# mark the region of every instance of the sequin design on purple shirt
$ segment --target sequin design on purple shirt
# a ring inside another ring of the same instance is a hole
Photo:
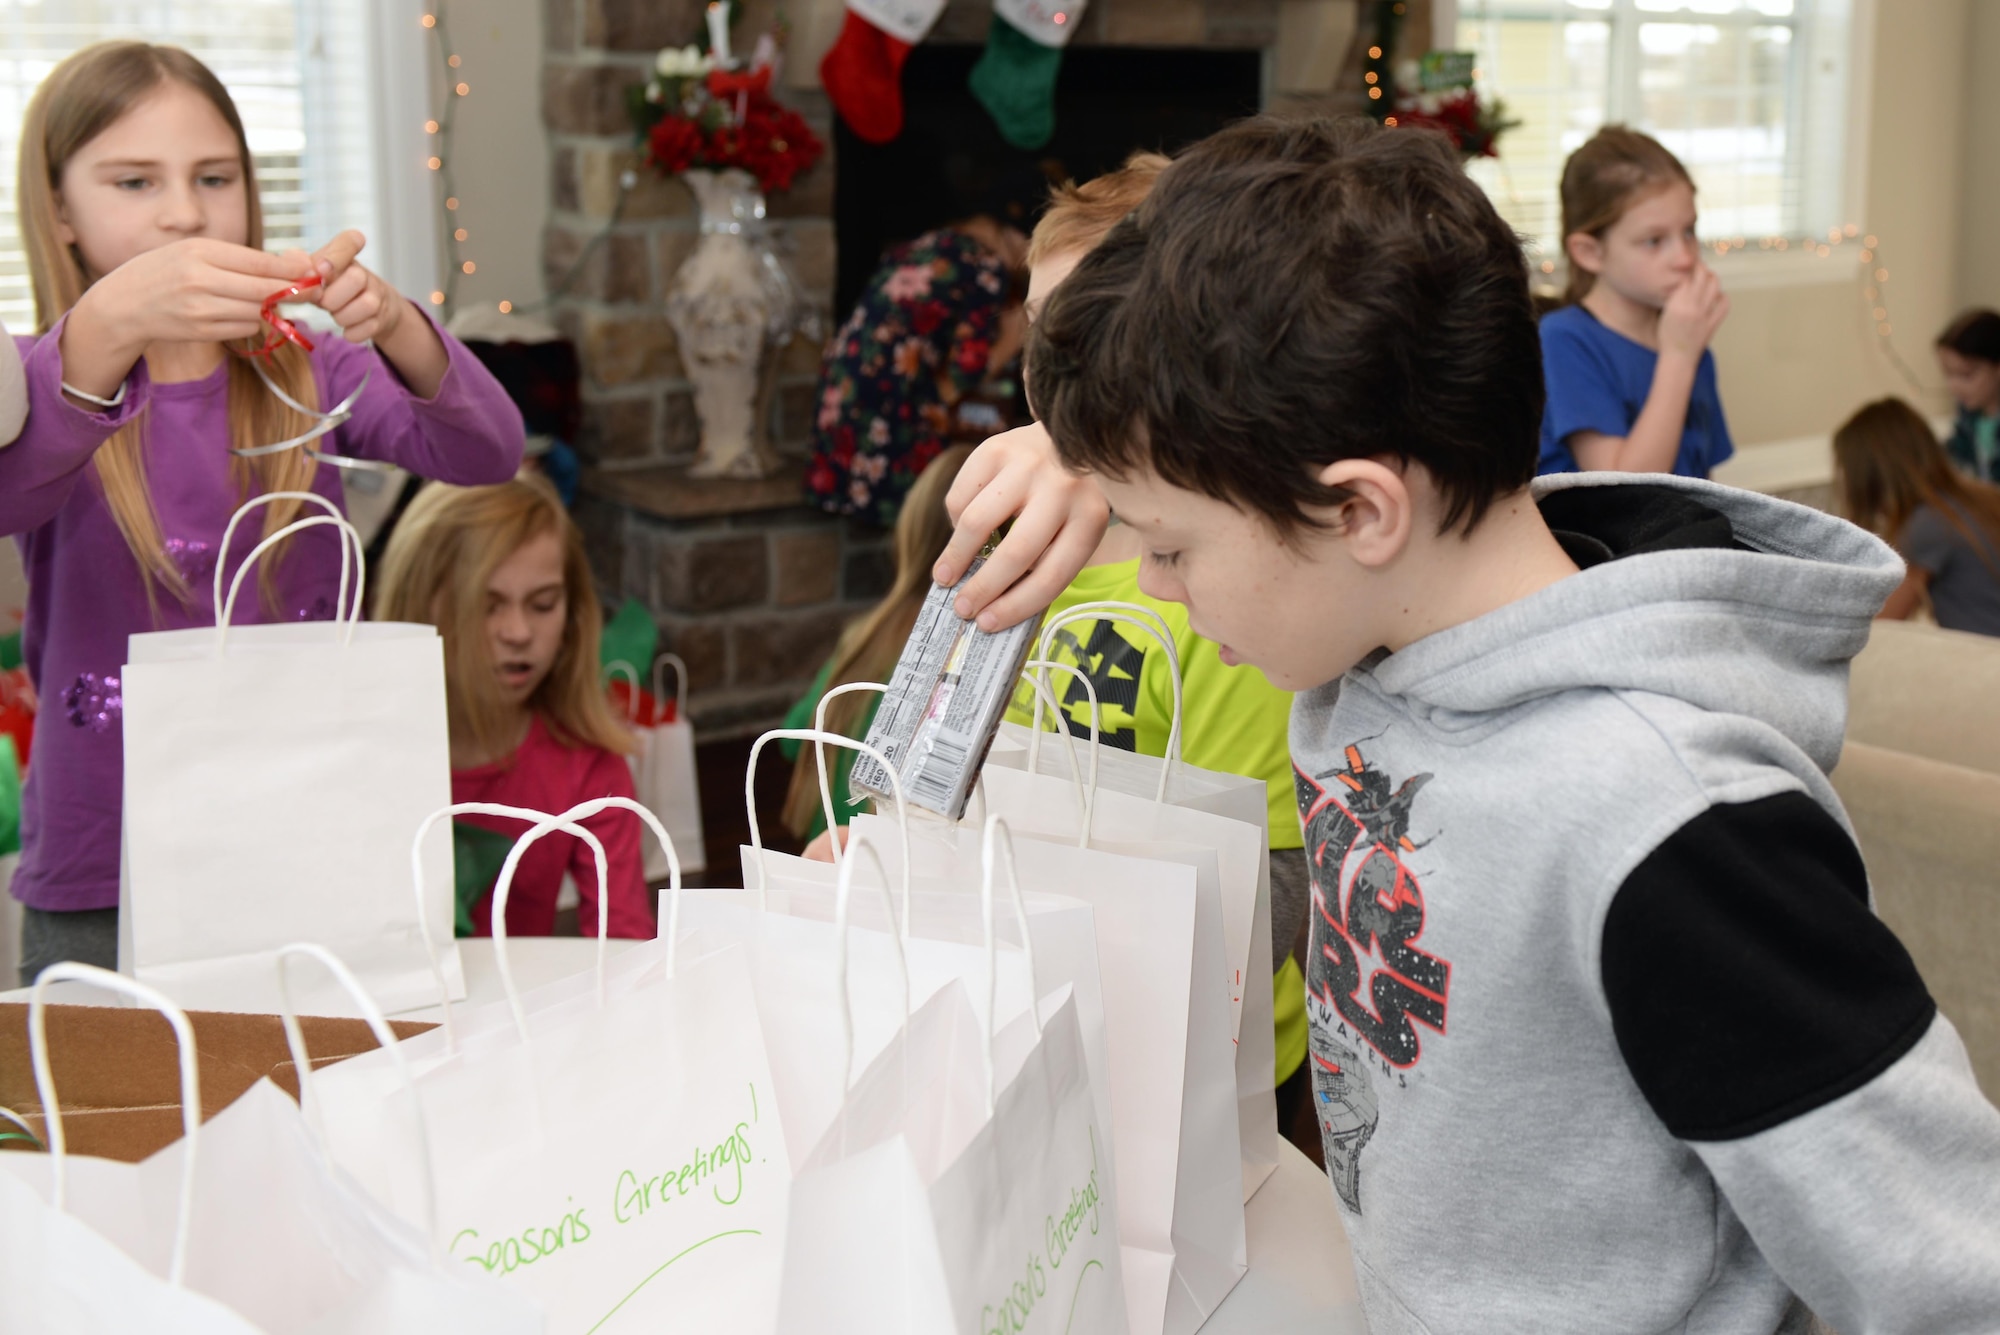
[[[301,622],[330,620],[334,619],[334,606],[332,600],[322,594],[309,606],[298,607],[295,612],[295,619]]]
[[[75,681],[64,690],[62,698],[71,726],[101,733],[109,731],[122,719],[123,700],[120,678],[113,676],[86,672],[78,675]]]
[[[186,584],[194,585],[208,580],[214,573],[216,558],[209,542],[193,539],[169,538],[164,541],[164,548]]]

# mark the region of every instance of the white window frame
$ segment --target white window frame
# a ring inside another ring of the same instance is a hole
[[[328,173],[347,172],[346,189],[308,193],[302,222],[308,243],[319,246],[346,227],[361,227],[369,238],[362,262],[426,307],[440,275],[441,215],[424,122],[432,113],[433,39],[421,24],[424,0],[292,0],[303,130],[302,176],[323,180]],[[146,7],[150,23],[79,23],[84,41],[124,37],[172,44],[177,16],[213,27],[229,8],[227,0],[158,0]],[[10,0],[0,15],[0,65],[15,63],[6,75],[17,79],[28,23],[61,14],[62,0]],[[13,214],[19,124],[0,124],[6,167],[0,206]],[[10,334],[32,333],[32,312],[9,323]],[[11,247],[0,255],[11,262],[25,262]]]
[[[1796,127],[1786,145],[1788,159],[1817,154],[1816,164],[1794,169],[1808,197],[1799,203],[1799,216],[1866,230],[1868,131],[1876,0],[1796,0],[1803,14],[1771,17],[1750,9],[1724,14],[1698,13],[1690,4],[1669,12],[1640,8],[1639,0],[1583,0],[1437,0],[1433,31],[1456,35],[1460,19],[1507,16],[1604,22],[1611,26],[1605,121],[1639,124],[1638,41],[1641,22],[1679,22],[1746,27],[1789,26],[1805,49],[1788,90],[1788,127]],[[1828,258],[1797,244],[1783,251],[1753,246],[1710,255],[1708,263],[1733,287],[1747,288],[1854,280],[1860,264],[1854,247],[1837,247]],[[1823,228],[1801,224],[1784,233],[1792,241],[1824,240]],[[1559,244],[1538,257],[1555,263],[1555,274],[1537,277],[1560,280],[1567,262]]]

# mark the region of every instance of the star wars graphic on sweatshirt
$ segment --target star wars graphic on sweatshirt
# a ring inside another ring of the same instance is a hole
[[[1426,909],[1421,885],[1403,858],[1421,847],[1409,836],[1413,803],[1431,774],[1415,774],[1398,785],[1387,773],[1366,761],[1358,743],[1344,748],[1345,767],[1316,777],[1294,770],[1311,880],[1311,913],[1306,982],[1312,1027],[1310,1056],[1314,1108],[1321,1127],[1327,1170],[1345,1206],[1360,1213],[1361,1156],[1380,1118],[1376,1081],[1403,1083],[1422,1055],[1421,1029],[1445,1033],[1451,965],[1417,945],[1425,928]]]

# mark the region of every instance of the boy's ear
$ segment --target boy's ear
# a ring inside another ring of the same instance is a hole
[[[1565,237],[1565,249],[1571,264],[1593,275],[1601,274],[1604,263],[1604,247],[1601,239],[1588,233],[1578,232]]]
[[[1403,470],[1376,458],[1339,459],[1321,469],[1317,477],[1322,485],[1346,491],[1348,497],[1337,505],[1332,527],[1352,559],[1364,567],[1379,568],[1389,564],[1407,548],[1415,524],[1415,502]]]

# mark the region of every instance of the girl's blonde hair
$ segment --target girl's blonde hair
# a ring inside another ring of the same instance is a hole
[[[507,708],[500,699],[486,624],[488,586],[495,570],[526,543],[545,534],[555,534],[562,548],[566,614],[562,644],[552,668],[527,703],[563,745],[593,745],[622,755],[635,749],[631,733],[611,708],[601,682],[599,660],[602,615],[579,532],[552,486],[538,474],[527,473],[496,486],[462,487],[432,482],[418,493],[396,526],[380,567],[374,611],[377,620],[434,624],[443,639],[451,733],[488,756],[504,754],[512,744]]]
[[[76,303],[93,280],[77,251],[59,241],[60,191],[64,168],[76,153],[170,80],[192,89],[213,104],[236,138],[246,192],[247,245],[262,247],[263,221],[253,163],[241,119],[227,90],[205,65],[182,49],[123,40],[94,44],[64,59],[34,92],[23,124],[18,169],[19,217],[36,304],[37,332],[46,333]],[[161,585],[185,603],[190,593],[184,576],[167,551],[147,482],[144,416],[115,432],[95,453],[93,466],[107,506],[138,566],[150,603]],[[243,360],[229,356],[226,400],[230,447],[245,448],[275,442],[308,431],[313,423],[275,398]],[[318,465],[304,449],[251,459],[232,459],[231,471],[242,498],[257,491],[309,490]],[[267,366],[274,381],[299,402],[315,403],[317,395],[310,360],[288,343],[269,356]],[[263,525],[266,536],[298,517],[299,501],[279,501],[265,507]],[[274,595],[269,562],[262,578],[267,603]]]
[[[1976,551],[1991,573],[2000,580],[2000,568],[1994,554],[2000,551],[2000,489],[1959,473],[1922,416],[1906,402],[1892,396],[1866,405],[1835,431],[1833,438],[1837,487],[1845,517],[1898,545],[1914,511],[1927,504]]]
[[[826,689],[859,681],[887,682],[914,625],[917,614],[932,585],[931,572],[954,531],[944,500],[972,448],[960,445],[945,449],[921,472],[904,501],[894,530],[895,576],[890,592],[865,616],[850,625],[837,643],[826,678]],[[815,747],[802,745],[785,801],[783,820],[794,833],[803,837],[821,810]],[[862,691],[840,697],[827,706],[827,730],[852,737],[860,716],[879,698]]]
[[[1582,234],[1601,239],[1632,205],[1661,186],[1679,181],[1694,190],[1694,181],[1678,158],[1652,137],[1621,125],[1606,125],[1572,154],[1565,163],[1560,184],[1564,253],[1570,235]],[[1570,260],[1563,304],[1575,304],[1589,293],[1595,277]]]

